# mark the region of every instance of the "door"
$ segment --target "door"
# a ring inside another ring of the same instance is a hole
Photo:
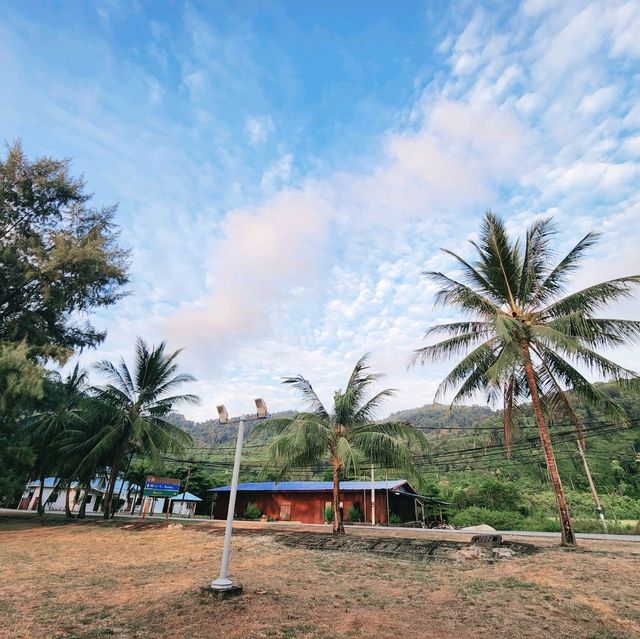
[[[291,502],[289,501],[287,502],[281,502],[280,507],[280,513],[279,520],[284,521],[289,521],[291,516]]]

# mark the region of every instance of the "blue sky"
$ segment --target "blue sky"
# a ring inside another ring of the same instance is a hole
[[[389,374],[385,382],[400,391],[387,410],[430,403],[448,364],[406,371],[406,358],[432,323],[454,317],[447,311],[433,309],[433,290],[419,274],[426,269],[453,269],[440,246],[466,252],[484,210],[493,208],[517,234],[536,216],[555,215],[560,226],[559,249],[567,249],[591,228],[603,231],[602,243],[576,278],[576,288],[602,278],[639,272],[640,203],[640,3],[629,1],[590,2],[534,0],[518,3],[432,2],[110,2],[2,3],[0,13],[0,140],[22,139],[27,154],[72,157],[75,172],[84,174],[97,205],[118,202],[123,244],[133,249],[131,297],[93,318],[109,335],[100,350],[83,355],[82,363],[130,354],[136,334],[183,348],[182,367],[195,374],[203,405],[185,412],[198,420],[213,415],[215,403],[225,402],[233,414],[250,410],[253,397],[263,396],[272,410],[299,405],[279,383],[282,376],[300,372],[311,379],[325,399],[342,384],[357,357],[370,350],[374,367]],[[630,300],[609,314],[638,318],[640,304]],[[637,368],[638,349],[617,352],[619,362]]]

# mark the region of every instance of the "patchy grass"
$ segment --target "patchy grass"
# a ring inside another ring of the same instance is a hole
[[[126,528],[114,522],[61,523],[25,521],[0,520],[0,637],[15,639],[150,639],[163,636],[175,639],[325,639],[341,637],[352,639],[381,636],[471,639],[544,639],[553,638],[618,639],[640,638],[640,618],[637,605],[640,576],[640,543],[582,542],[579,552],[564,551],[549,541],[526,540],[543,546],[543,552],[489,565],[472,561],[460,565],[386,558],[362,553],[322,551],[287,547],[259,530],[236,535],[232,560],[233,576],[246,587],[243,597],[218,602],[200,591],[202,586],[216,576],[222,544],[221,529],[204,524],[168,528],[160,525]]]

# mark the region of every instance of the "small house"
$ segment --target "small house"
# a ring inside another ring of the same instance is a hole
[[[418,494],[405,479],[382,481],[340,481],[340,496],[345,522],[354,519],[363,522],[372,522],[372,491],[375,511],[375,523],[382,524],[393,521],[423,521],[430,518],[445,503]],[[241,518],[250,503],[255,505],[267,519],[318,524],[325,522],[326,510],[332,507],[333,484],[329,481],[285,481],[281,482],[252,482],[239,484],[234,515]],[[217,520],[226,518],[229,501],[230,485],[209,490],[216,495],[214,515]]]
[[[170,514],[172,515],[186,517],[191,517],[195,514],[196,504],[202,502],[202,499],[189,492],[185,492],[179,494],[174,497],[170,498],[171,506]]]

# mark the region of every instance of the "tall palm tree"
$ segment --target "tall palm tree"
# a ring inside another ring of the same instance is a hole
[[[397,422],[372,422],[373,418],[385,399],[393,395],[394,389],[385,389],[371,396],[370,387],[382,376],[369,372],[368,355],[364,355],[356,364],[344,391],[339,390],[334,393],[332,410],[327,410],[313,389],[309,381],[300,375],[284,379],[283,383],[299,390],[309,409],[290,418],[273,418],[254,427],[254,433],[268,433],[276,436],[266,449],[267,457],[264,473],[275,468],[281,477],[290,469],[304,467],[326,460],[332,465],[334,533],[345,533],[340,510],[340,478],[346,471],[356,474],[363,463],[368,462],[398,467],[412,474],[415,470],[412,445],[424,447],[425,441],[423,433],[408,424]]]
[[[446,339],[414,352],[412,362],[424,363],[463,354],[462,359],[446,377],[438,389],[440,395],[456,388],[453,403],[473,396],[476,392],[505,388],[510,379],[518,380],[512,399],[526,391],[531,401],[551,482],[554,490],[561,523],[563,545],[576,543],[544,413],[544,398],[556,393],[558,385],[569,389],[580,399],[610,411],[615,410],[605,394],[587,380],[579,368],[592,370],[604,378],[623,381],[636,375],[599,354],[597,349],[614,347],[640,338],[640,321],[601,319],[595,315],[609,303],[630,296],[634,285],[640,284],[640,275],[617,278],[565,295],[569,279],[585,253],[597,241],[598,233],[588,233],[554,266],[551,241],[557,229],[550,218],[536,221],[527,229],[524,246],[509,239],[503,221],[488,211],[483,220],[479,241],[473,243],[477,258],[471,263],[449,250],[444,251],[456,260],[463,275],[457,280],[436,271],[424,274],[441,287],[436,296],[436,304],[454,306],[470,319],[434,326],[428,330],[427,336],[446,335]]]
[[[193,441],[189,435],[164,419],[175,406],[181,403],[197,403],[200,399],[194,394],[173,394],[177,388],[195,379],[190,374],[178,374],[176,360],[180,350],[168,354],[165,350],[165,343],[149,346],[139,337],[135,349],[135,363],[132,371],[122,358],[117,366],[108,361],[99,362],[94,366],[107,380],[108,384],[94,389],[93,410],[102,419],[103,427],[87,444],[89,451],[86,456],[98,458],[106,454],[110,456],[110,470],[108,486],[104,499],[104,518],[110,518],[114,486],[124,458],[134,449],[146,453],[155,464],[160,464],[160,453],[168,451],[178,451]]]

